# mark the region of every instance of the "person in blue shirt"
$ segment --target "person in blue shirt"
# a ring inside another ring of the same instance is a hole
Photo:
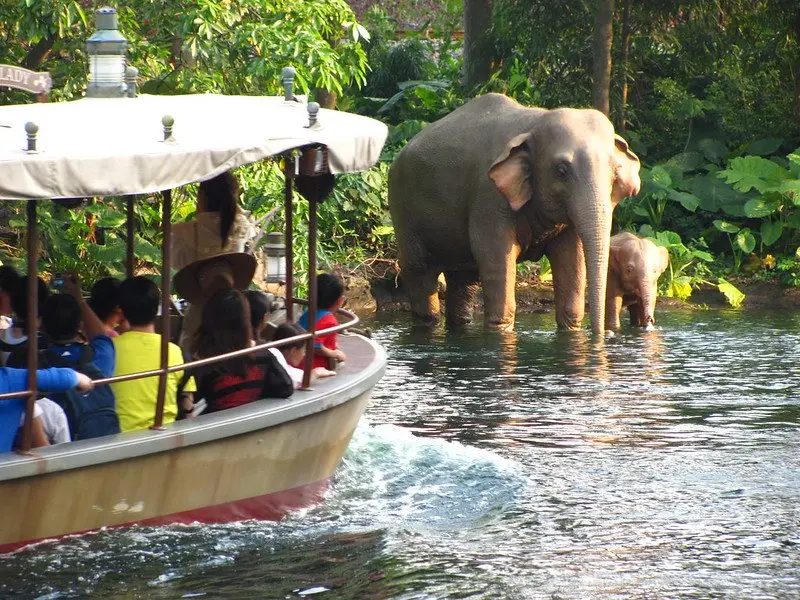
[[[86,392],[93,388],[93,381],[87,376],[68,368],[37,369],[37,388],[44,390],[56,392],[63,392],[73,388]],[[11,450],[14,439],[20,426],[27,402],[23,399],[12,399],[10,400],[0,400],[0,452],[7,452]],[[28,379],[28,369],[16,369],[2,367],[0,371],[0,393],[20,392],[27,389]],[[33,443],[34,447],[48,444],[40,419],[34,419]]]
[[[92,353],[91,361],[105,378],[113,376],[115,365],[115,351],[113,343],[106,331],[106,326],[95,313],[82,296],[80,283],[75,275],[65,275],[64,293],[51,295],[45,302],[42,315],[42,326],[50,341],[46,352],[57,356],[61,359],[57,366],[73,366],[77,365],[85,344],[81,332],[81,328]]]

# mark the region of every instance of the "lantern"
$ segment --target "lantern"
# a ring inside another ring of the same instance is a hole
[[[266,259],[266,282],[271,283],[283,283],[286,279],[286,248],[284,242],[283,234],[279,232],[271,232],[267,234],[267,241],[264,247],[264,252]]]
[[[125,75],[125,58],[128,42],[118,30],[118,17],[115,9],[108,7],[104,7],[97,10],[95,14],[96,30],[87,41],[86,47],[89,58],[89,84],[86,90],[86,96],[96,98],[122,97],[126,94]]]

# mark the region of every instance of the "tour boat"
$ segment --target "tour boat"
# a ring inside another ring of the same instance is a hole
[[[247,405],[161,426],[165,374],[189,366],[168,368],[165,348],[170,335],[170,295],[164,292],[161,311],[162,361],[158,370],[123,377],[159,376],[162,386],[152,429],[0,455],[0,553],[43,540],[119,526],[280,518],[284,513],[320,502],[366,406],[372,389],[384,372],[387,357],[380,346],[363,336],[344,332],[338,339],[349,360],[339,366],[336,377],[320,380],[284,400],[265,399]],[[138,196],[161,191],[163,237],[170,240],[171,190],[259,160],[282,156],[286,178],[286,296],[293,299],[292,252],[292,191],[294,186],[309,200],[309,309],[315,321],[316,206],[330,191],[334,174],[368,169],[378,161],[388,131],[380,121],[296,101],[289,88],[284,97],[200,95],[99,98],[0,107],[0,199],[26,201],[28,256],[36,256],[36,213],[41,200],[122,195],[127,208],[128,274],[134,272],[133,208]],[[163,244],[161,290],[171,290],[170,244]],[[29,392],[0,395],[0,399],[27,397],[30,423],[36,378],[29,378]],[[29,286],[30,322],[35,322],[36,285]],[[357,322],[356,316],[342,310],[344,321],[337,329],[344,330]],[[32,283],[37,276],[36,260],[31,260],[27,272]],[[36,364],[36,342],[29,349],[29,364]],[[230,354],[191,364],[209,363],[234,356]],[[293,318],[293,301],[286,302],[288,317]],[[301,337],[312,343],[313,330]],[[30,448],[30,430],[22,444]]]

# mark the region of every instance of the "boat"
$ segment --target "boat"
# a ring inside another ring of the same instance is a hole
[[[165,374],[274,346],[269,344],[168,369],[165,350],[170,336],[170,294],[164,292],[161,310],[162,360],[160,369],[123,377],[160,376],[160,396],[152,429],[30,450],[30,430],[26,427],[22,452],[0,454],[0,552],[8,552],[42,540],[124,526],[199,522],[215,523],[252,519],[274,519],[322,500],[376,384],[384,373],[387,358],[383,349],[369,338],[347,332],[338,338],[349,359],[338,368],[337,376],[315,382],[282,401],[270,399],[162,426]],[[0,106],[0,199],[26,202],[28,256],[36,256],[36,214],[41,200],[121,195],[127,211],[128,244],[127,273],[133,274],[133,205],[142,195],[161,192],[163,239],[170,240],[171,190],[259,160],[283,157],[286,180],[286,318],[293,318],[294,283],[292,273],[292,199],[294,186],[309,200],[309,309],[315,321],[316,206],[331,190],[334,174],[368,169],[378,161],[388,128],[374,119],[326,109],[295,99],[289,85],[283,97],[202,95],[87,98],[66,102]],[[359,318],[342,308],[339,327],[303,334],[310,348],[314,335],[353,327]],[[171,245],[163,244],[161,290],[171,290]],[[28,392],[0,395],[0,399],[26,396],[29,423],[35,394],[35,377],[29,377]],[[34,318],[36,285],[29,286],[29,318]],[[29,282],[37,277],[36,261],[28,261]],[[36,341],[29,348],[29,364],[36,364]],[[101,384],[124,378],[98,380]]]

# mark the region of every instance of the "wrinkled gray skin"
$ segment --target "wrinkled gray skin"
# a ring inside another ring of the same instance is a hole
[[[606,317],[606,330],[616,330],[620,328],[620,314],[623,307],[628,308],[632,325],[642,327],[655,324],[655,307],[657,296],[657,283],[660,276],[669,265],[669,256],[666,248],[655,245],[652,241],[640,238],[629,232],[624,232],[611,237],[607,290]]]
[[[500,94],[489,94],[473,100],[421,131],[403,150],[392,165],[389,176],[389,204],[399,248],[402,277],[409,291],[414,315],[432,322],[438,318],[437,276],[443,272],[447,282],[446,316],[449,322],[457,324],[469,322],[478,282],[483,285],[486,324],[506,330],[514,324],[516,262],[548,256],[552,266],[557,325],[567,329],[580,328],[584,316],[586,279],[588,273],[590,316],[594,332],[603,332],[610,232],[613,207],[624,197],[639,193],[639,161],[603,114],[595,110],[527,108]]]

